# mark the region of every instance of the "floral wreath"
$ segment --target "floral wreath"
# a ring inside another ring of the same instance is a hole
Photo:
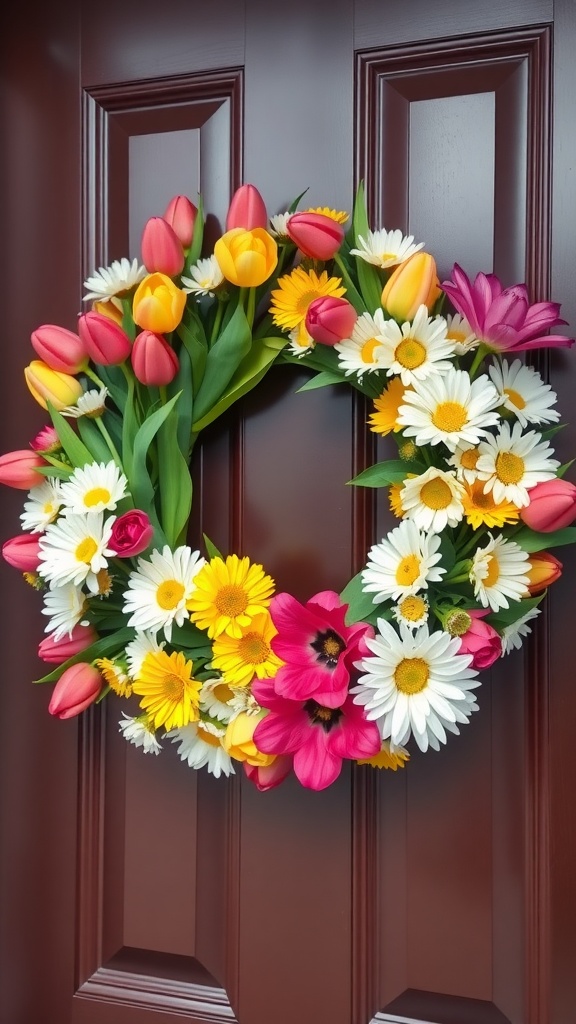
[[[422,751],[437,749],[476,712],[481,671],[523,644],[547,589],[563,570],[550,548],[576,541],[576,488],[554,455],[551,440],[562,425],[551,386],[517,355],[546,347],[570,347],[575,339],[547,332],[562,323],[557,302],[530,303],[525,284],[505,287],[494,274],[479,273],[472,282],[458,263],[440,284],[434,257],[399,230],[371,230],[360,185],[351,215],[327,208],[299,210],[300,196],[287,212],[269,218],[260,191],[247,183],[233,195],[222,236],[204,253],[204,207],[179,194],[143,228],[140,261],[121,258],[88,277],[76,331],[46,323],[31,334],[35,357],[24,370],[26,385],[51,420],[26,447],[0,456],[0,483],[27,491],[19,534],[3,543],[2,556],[40,592],[47,623],[37,654],[53,668],[38,682],[53,684],[48,712],[67,720],[112,694],[125,702],[118,728],[143,753],[158,754],[168,739],[189,767],[228,777],[239,763],[259,790],[271,789],[293,772],[303,786],[319,791],[337,780],[344,760],[396,770],[407,765],[410,740]],[[366,566],[338,592],[318,592],[304,604],[277,588],[263,566],[238,553],[221,553],[206,535],[197,550],[187,544],[192,498],[189,462],[193,444],[204,429],[261,381],[273,363],[303,364],[315,372],[305,389],[347,382],[372,402],[369,429],[396,442],[395,456],[361,471],[351,484],[387,488],[390,506],[399,523],[368,551]]]

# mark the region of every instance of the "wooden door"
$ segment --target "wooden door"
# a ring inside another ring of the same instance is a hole
[[[240,775],[227,781],[189,770],[171,751],[148,759],[118,735],[116,708],[100,708],[77,722],[51,719],[35,650],[42,634],[37,597],[2,563],[0,1018],[1,1024],[174,1024],[178,1021],[253,1024],[569,1024],[576,1020],[576,946],[575,821],[574,556],[566,552],[563,573],[526,649],[498,665],[482,685],[479,714],[441,753],[414,754],[406,771],[394,773],[347,767],[332,788],[315,794],[290,781],[263,795]],[[84,277],[96,267],[137,251],[140,226],[176,192],[203,193],[206,206],[221,223],[233,189],[244,180],[258,185],[271,212],[280,212],[306,187],[310,204],[350,210],[355,183],[365,178],[372,224],[410,230],[437,256],[442,280],[456,258],[470,272],[495,270],[508,285],[526,279],[534,299],[555,298],[574,333],[576,310],[574,283],[576,164],[574,121],[576,16],[573,0],[476,1],[291,0],[214,0],[210,3],[77,0],[77,4],[13,5],[2,30],[2,279],[3,285],[2,452],[24,447],[45,419],[24,393],[22,369],[30,359],[29,335],[41,322],[74,326]],[[343,390],[295,394],[307,373],[283,367],[211,432],[195,465],[199,524],[218,545],[262,561],[279,586],[304,600],[323,588],[341,589],[389,525],[386,507],[344,483],[375,456],[364,436],[365,409]],[[543,364],[565,410],[570,409],[576,378],[573,353],[557,350]],[[1,498],[1,540],[17,533],[21,496],[6,489]],[[564,430],[559,447],[565,462],[576,450],[574,426]]]

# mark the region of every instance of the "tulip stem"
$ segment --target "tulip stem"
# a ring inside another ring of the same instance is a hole
[[[95,383],[101,388],[104,388],[105,386],[103,382],[92,369],[87,365],[83,370],[86,376],[87,376]]]
[[[214,323],[212,328],[210,342],[210,346],[214,343],[217,338],[221,323],[223,314],[224,306],[224,302],[219,298],[216,311]]]
[[[106,427],[102,421],[102,417],[96,417],[96,422],[106,442],[115,462],[120,470],[123,471],[123,465],[118,452]]]
[[[470,379],[474,379],[476,373],[485,356],[489,352],[489,348],[485,345],[481,343],[475,355],[471,366],[469,372]]]

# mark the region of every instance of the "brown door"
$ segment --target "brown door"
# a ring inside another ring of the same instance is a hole
[[[576,1019],[575,749],[574,555],[566,551],[565,570],[527,647],[498,666],[482,684],[479,715],[439,753],[414,754],[406,771],[394,773],[347,767],[335,785],[317,794],[292,781],[261,795],[240,774],[230,782],[188,769],[171,751],[149,759],[122,740],[115,707],[63,723],[47,715],[47,688],[30,684],[42,670],[35,653],[42,631],[36,594],[2,563],[0,1010],[1,1024],[174,1024],[178,1021],[251,1024],[572,1024]],[[438,0],[290,0],[213,0],[209,3],[80,0],[75,4],[14,5],[2,29],[2,381],[2,452],[24,447],[45,419],[24,393],[21,370],[32,357],[28,336],[42,322],[74,326],[84,275],[136,249],[143,220],[161,211],[173,193],[202,191],[207,208],[222,220],[232,190],[243,180],[256,183],[274,213],[307,188],[309,204],[349,210],[356,181],[365,178],[373,224],[410,230],[435,253],[443,276],[456,258],[470,272],[495,270],[509,285],[526,279],[534,299],[555,298],[574,332],[576,13],[573,0]],[[387,510],[344,485],[373,455],[364,441],[364,411],[342,390],[295,393],[307,374],[284,367],[209,435],[196,467],[199,524],[221,548],[261,560],[281,588],[304,600],[323,588],[339,589],[362,566],[368,546],[388,528]],[[567,411],[576,385],[574,356],[558,349],[543,366]],[[5,488],[1,498],[1,541],[17,533],[20,495]],[[563,431],[560,449],[566,461],[576,451],[576,427]]]

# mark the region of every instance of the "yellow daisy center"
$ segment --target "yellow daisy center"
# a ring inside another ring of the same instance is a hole
[[[525,409],[526,403],[524,399],[518,392],[513,389],[505,388],[504,393],[515,407],[519,409]]]
[[[436,510],[444,509],[448,507],[452,500],[452,493],[450,488],[446,482],[440,478],[435,478],[425,483],[420,490],[420,501],[429,508]]]
[[[165,580],[159,586],[156,593],[156,600],[159,606],[164,610],[172,610],[177,607],[184,595],[185,590],[183,584],[176,580]]]
[[[109,572],[105,569],[101,569],[97,574],[98,592],[101,595],[108,596],[112,589],[112,578]]]
[[[85,493],[83,501],[85,506],[89,508],[95,506],[101,502],[107,504],[111,498],[111,493],[107,488],[99,487],[95,487]]]
[[[505,484],[517,484],[523,477],[525,470],[524,460],[520,456],[508,451],[499,453],[496,459],[496,473],[499,480]]]
[[[447,339],[456,343],[460,343],[464,342],[467,336],[462,330],[458,329],[450,329],[446,335]]]
[[[178,702],[183,699],[185,690],[183,678],[177,674],[168,672],[162,676],[162,691],[165,699],[172,701]]]
[[[248,599],[245,591],[241,586],[230,584],[220,588],[215,598],[214,602],[219,614],[233,618],[241,614],[245,611],[248,604]]]
[[[75,556],[78,561],[89,565],[98,548],[98,545],[95,539],[91,537],[85,537],[76,548],[75,552]]]
[[[431,418],[434,425],[440,430],[448,433],[461,430],[464,425],[467,421],[468,415],[466,408],[457,402],[448,401],[439,404],[436,408]]]
[[[413,369],[418,367],[424,363],[427,355],[427,351],[424,345],[415,338],[404,338],[395,349],[395,360],[407,369]]]
[[[401,559],[397,567],[395,575],[396,582],[401,585],[412,585],[418,577],[420,573],[420,560],[416,554],[411,554]]]
[[[321,292],[315,290],[311,290],[299,296],[295,305],[296,311],[304,317],[306,314],[310,305],[313,301],[321,296]]]
[[[270,655],[270,647],[260,634],[253,632],[249,632],[242,637],[238,642],[238,650],[244,662],[254,665],[264,663]]]
[[[412,695],[420,692],[426,687],[429,677],[429,669],[428,664],[423,658],[405,658],[397,666],[394,673],[394,681],[398,690],[407,695]]]
[[[47,501],[43,506],[43,513],[48,516],[54,515],[55,511],[55,507],[52,501]]]
[[[487,562],[488,566],[488,571],[486,576],[482,582],[483,582],[484,587],[493,587],[499,579],[500,572],[499,563],[496,557],[492,554],[488,556]]]
[[[213,697],[222,703],[226,703],[233,695],[231,689],[226,683],[223,682],[216,685],[212,690]]]
[[[374,352],[381,343],[377,338],[373,337],[364,343],[360,352],[360,357],[364,363],[372,364],[374,361]]]
[[[221,746],[220,737],[210,732],[199,724],[197,727],[197,733],[199,738],[205,743],[216,748]]]
[[[403,618],[408,621],[417,622],[426,614],[427,608],[426,602],[420,596],[412,595],[403,599],[399,606],[400,611]]]
[[[462,468],[469,470],[475,470],[479,456],[479,452],[477,448],[466,449],[462,454],[460,460]]]

